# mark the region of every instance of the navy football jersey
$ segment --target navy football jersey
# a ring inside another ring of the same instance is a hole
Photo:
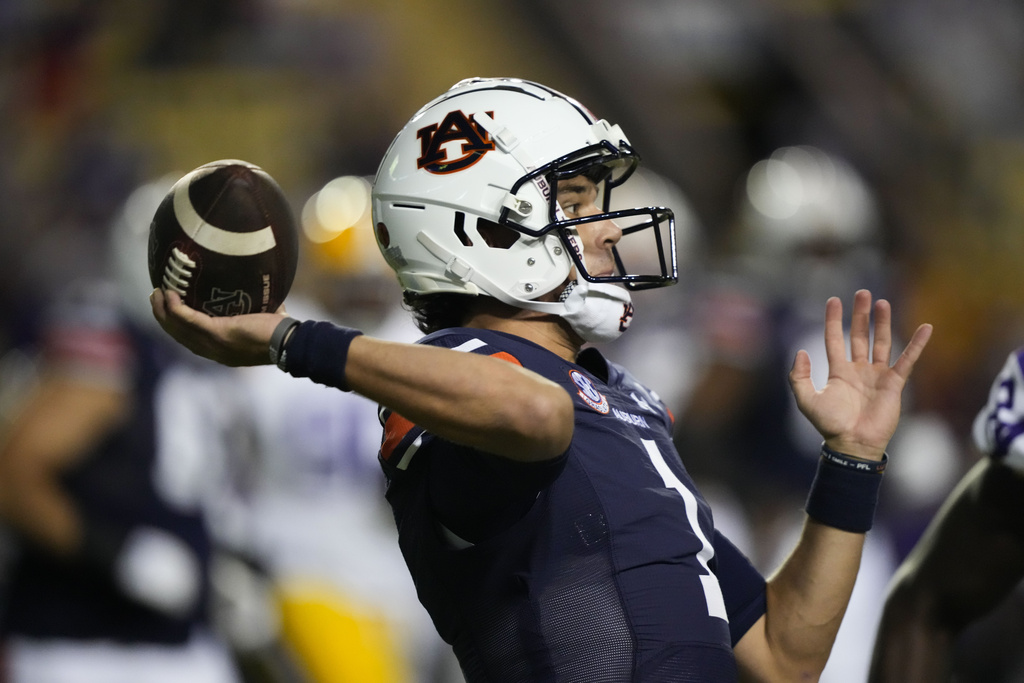
[[[394,511],[401,548],[420,596],[442,637],[452,644],[468,681],[666,682],[735,680],[736,670],[732,647],[764,612],[765,580],[731,543],[715,531],[711,510],[695,487],[673,445],[671,416],[656,395],[593,349],[584,350],[573,364],[524,339],[489,330],[449,329],[424,338],[423,343],[494,356],[522,365],[563,386],[575,402],[575,432],[568,452],[551,461],[523,463],[475,451],[434,436],[385,408],[381,414],[384,431],[380,459],[388,480],[387,497]]]

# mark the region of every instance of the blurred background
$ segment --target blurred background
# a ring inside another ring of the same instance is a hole
[[[168,173],[180,175],[215,158],[239,158],[258,164],[278,180],[299,214],[335,178],[372,176],[391,138],[420,106],[466,76],[515,76],[538,81],[569,94],[626,131],[680,218],[682,286],[657,293],[660,315],[644,319],[641,293],[636,321],[661,351],[644,357],[646,380],[671,401],[682,426],[681,441],[695,452],[695,475],[742,491],[743,467],[707,456],[722,439],[694,425],[740,430],[741,420],[698,413],[736,404],[736,371],[761,361],[765,318],[778,308],[760,287],[722,285],[740,280],[775,284],[802,271],[797,260],[857,247],[878,293],[894,300],[899,332],[906,339],[921,321],[935,324],[935,334],[909,389],[906,451],[922,453],[894,466],[882,512],[890,530],[879,582],[912,545],[938,503],[973,460],[968,431],[995,374],[1013,349],[1024,343],[1024,291],[1019,277],[1024,251],[1024,6],[1014,0],[522,0],[513,3],[459,0],[0,0],[0,354],[28,343],[43,304],[78,278],[105,274],[109,227],[134,189]],[[801,242],[763,217],[774,210],[757,204],[756,164],[792,147],[822,151],[831,183],[849,168],[858,190],[819,212],[862,217],[841,238],[839,226]],[[753,506],[739,496],[737,534],[750,533],[747,550],[768,565],[773,551],[759,546],[763,531],[743,520]],[[837,265],[823,272],[833,285],[862,283]],[[322,267],[344,250],[310,247]],[[815,289],[814,314],[820,321],[826,289]],[[731,366],[732,374],[713,374],[714,364]],[[835,292],[850,301],[852,288]]]
[[[932,321],[939,331],[915,378],[919,401],[941,411],[961,429],[979,403],[992,371],[1016,343],[1024,309],[1017,265],[1024,252],[1024,142],[1022,138],[1024,9],[1012,0],[856,1],[635,0],[528,0],[512,4],[455,0],[194,0],[135,2],[124,0],[2,0],[0,12],[0,349],[18,341],[20,322],[50,290],[101,265],[106,227],[123,200],[141,181],[221,158],[242,158],[260,164],[278,179],[299,209],[311,194],[334,176],[372,174],[390,138],[419,106],[465,76],[512,75],[537,80],[569,93],[625,129],[650,166],[682,187],[712,248],[726,247],[745,170],[783,144],[814,144],[842,154],[862,172],[881,206],[885,252],[904,289],[901,321]]]

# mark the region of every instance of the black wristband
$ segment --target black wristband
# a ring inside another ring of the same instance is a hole
[[[286,357],[285,348],[290,334],[295,326],[299,325],[299,321],[290,317],[285,317],[276,327],[272,334],[269,343],[269,355],[271,363],[284,370]]]
[[[872,528],[883,473],[889,458],[885,453],[881,461],[868,460],[836,452],[823,444],[816,474],[807,498],[805,510],[812,519],[828,526],[855,533],[864,533]]]
[[[337,388],[344,391],[350,391],[345,378],[345,370],[349,346],[354,338],[363,334],[360,330],[338,326],[328,322],[304,321],[295,327],[287,344],[286,354],[281,363],[285,371],[296,377],[307,377],[317,383]]]

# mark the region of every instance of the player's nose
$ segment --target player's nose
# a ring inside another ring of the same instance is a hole
[[[613,247],[619,243],[623,236],[623,232],[620,226],[610,219],[606,219],[595,222],[595,238],[598,245],[604,248],[609,248]]]

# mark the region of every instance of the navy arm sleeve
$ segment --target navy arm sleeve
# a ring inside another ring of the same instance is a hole
[[[715,572],[723,592],[733,647],[750,628],[766,611],[766,580],[745,555],[727,538],[716,529],[713,544],[715,551]]]

